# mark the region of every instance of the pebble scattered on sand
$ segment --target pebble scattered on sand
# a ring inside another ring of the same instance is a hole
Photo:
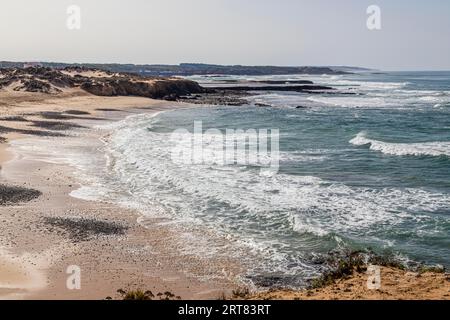
[[[128,227],[117,223],[108,221],[88,218],[68,217],[44,217],[44,223],[50,227],[48,231],[53,231],[53,228],[57,228],[68,233],[71,239],[75,242],[80,242],[90,240],[96,236],[109,235],[124,235]]]
[[[6,205],[10,205],[18,203],[27,202],[33,200],[37,198],[41,195],[41,192],[37,190],[13,186],[8,186],[0,183],[0,205],[4,206]]]

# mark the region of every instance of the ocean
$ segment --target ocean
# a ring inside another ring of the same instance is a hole
[[[331,86],[340,90],[338,94],[318,94],[283,92],[259,92],[249,98],[249,106],[196,106],[164,112],[154,115],[134,115],[110,126],[110,135],[104,139],[103,151],[109,159],[107,168],[90,172],[84,186],[72,194],[77,197],[115,202],[139,209],[144,216],[161,218],[164,223],[180,229],[184,251],[204,257],[229,256],[241,262],[246,271],[240,276],[257,285],[265,285],[265,279],[276,279],[277,284],[300,287],[323,270],[317,261],[333,250],[354,250],[370,248],[380,254],[392,254],[406,263],[413,261],[450,267],[450,72],[392,72],[392,73],[321,76],[298,75],[247,77],[240,76],[190,77],[206,86],[257,80],[312,80],[315,84]],[[201,121],[203,130],[215,128],[223,132],[228,129],[279,129],[279,168],[275,175],[262,175],[257,165],[203,163],[180,163],[173,160],[174,141],[170,138],[175,130],[182,128],[192,132],[195,123]]]

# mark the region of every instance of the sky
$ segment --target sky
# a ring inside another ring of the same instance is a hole
[[[346,65],[367,67],[385,70],[450,70],[450,0],[444,0],[275,0],[52,0],[0,0],[0,60],[15,61],[46,61],[94,63],[176,64],[186,62],[225,64],[300,66]],[[369,5],[379,5],[381,16],[381,30],[369,30],[366,23],[369,16],[366,11]],[[71,5],[77,5],[80,9],[81,28],[72,30],[67,27],[67,8]]]

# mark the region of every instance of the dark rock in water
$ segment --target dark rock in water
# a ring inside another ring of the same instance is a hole
[[[195,94],[196,95],[190,95],[182,96],[178,97],[178,99],[183,100],[195,100],[199,98],[199,96]]]
[[[55,228],[62,230],[67,233],[71,239],[75,242],[88,241],[98,236],[119,235],[123,235],[128,228],[128,227],[117,223],[103,220],[73,217],[45,217],[43,222],[50,227],[49,231],[55,231]]]
[[[273,107],[271,105],[262,103],[255,103],[255,106],[262,107]]]
[[[41,195],[41,192],[37,190],[13,186],[8,186],[0,183],[0,205],[3,206],[12,205],[24,202],[28,202],[37,198]]]
[[[298,105],[300,106],[296,106],[296,109],[306,109],[309,107]]]
[[[339,94],[344,95],[363,95],[362,93],[350,92],[341,92],[343,91],[339,92]]]
[[[297,86],[244,86],[222,87],[217,87],[211,88],[212,90],[227,91],[281,91],[304,92],[312,92],[320,90],[323,91],[330,90],[334,90],[333,88],[325,86],[313,85],[299,85]]]
[[[178,98],[177,101],[185,102],[195,104],[213,105],[234,106],[240,106],[247,105],[248,101],[246,99],[242,98],[248,94],[246,92],[234,91],[236,92],[230,91],[225,92],[217,91],[212,92],[208,92],[203,94],[199,94],[195,95],[195,98]]]

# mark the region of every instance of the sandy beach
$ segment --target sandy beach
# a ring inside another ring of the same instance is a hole
[[[214,299],[233,289],[233,284],[224,279],[203,281],[194,275],[218,274],[226,266],[198,260],[195,256],[178,254],[176,246],[175,235],[171,229],[150,219],[145,220],[145,228],[136,221],[140,215],[132,210],[121,208],[111,204],[85,201],[70,197],[69,193],[77,188],[76,171],[64,164],[58,164],[42,155],[22,154],[14,146],[14,141],[21,139],[42,139],[39,132],[48,132],[43,128],[38,128],[26,135],[20,130],[30,130],[30,122],[14,121],[8,118],[0,123],[4,128],[2,136],[10,142],[0,145],[1,183],[38,190],[43,193],[39,198],[26,203],[11,204],[0,207],[0,214],[2,218],[0,242],[0,298],[18,299],[91,299],[120,298],[116,290],[150,290],[156,294],[168,292],[185,299]],[[183,107],[187,105],[135,97],[99,97],[74,90],[56,97],[38,93],[0,92],[0,113],[2,117],[26,116],[30,120],[40,120],[39,112],[61,112],[70,110],[69,114],[83,114],[56,121],[75,123],[85,126],[121,119],[133,113],[154,112]],[[66,284],[68,276],[67,268],[72,265],[81,267],[81,290],[68,290]],[[76,235],[86,225],[77,225],[80,218],[87,224],[93,221],[101,224],[92,233]],[[60,143],[71,143],[71,137],[44,137],[55,140],[55,147]],[[109,224],[119,227],[108,233]],[[65,222],[55,226],[56,218]],[[91,142],[98,138],[93,136]]]

